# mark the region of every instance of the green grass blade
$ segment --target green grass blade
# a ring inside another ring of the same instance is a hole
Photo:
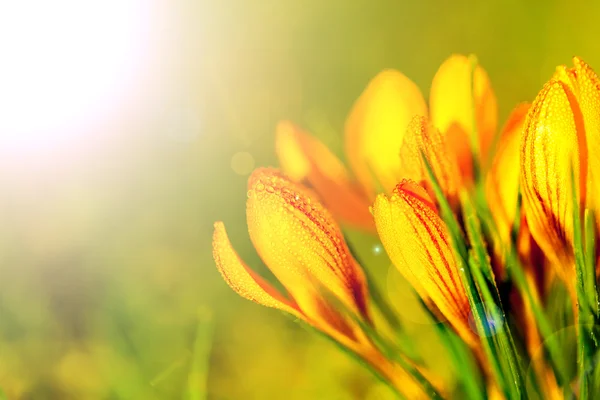
[[[550,365],[559,385],[563,385],[565,390],[566,395],[570,396],[569,375],[568,371],[564,364],[565,355],[561,348],[555,340],[548,340],[553,334],[552,326],[538,298],[534,296],[529,284],[527,281],[523,267],[519,261],[516,251],[516,245],[520,231],[521,219],[521,194],[519,193],[516,207],[515,218],[512,225],[511,236],[511,245],[499,244],[503,247],[502,251],[505,255],[506,259],[506,271],[511,280],[516,284],[517,288],[531,308],[534,318],[536,326],[539,331],[543,345],[549,356]],[[478,213],[486,217],[479,220],[487,222],[483,226],[489,236],[499,241],[499,234],[494,220],[490,211],[484,195],[480,192],[481,196],[479,203]]]
[[[559,384],[568,386],[569,378],[563,363],[564,356],[554,340],[547,340],[553,333],[551,325],[547,317],[538,300],[534,297],[527,281],[522,267],[520,264],[514,251],[511,251],[508,256],[507,267],[508,272],[522,294],[524,294],[526,300],[531,308],[538,329],[539,329],[543,343],[547,351],[556,377]]]
[[[484,301],[484,312],[492,317],[493,324],[503,323],[503,329],[498,329],[495,333],[498,337],[500,349],[508,365],[508,373],[512,376],[510,380],[514,395],[518,398],[522,397],[521,389],[524,385],[522,369],[510,327],[508,324],[504,323],[506,317],[496,285],[480,225],[474,207],[468,197],[463,193],[461,200],[467,232],[473,251],[475,262],[471,269],[480,292]]]
[[[584,217],[585,249],[585,275],[584,277],[585,281],[586,295],[589,307],[590,307],[596,321],[600,320],[598,297],[598,291],[596,279],[596,226],[594,212],[586,208]],[[598,346],[597,341],[594,345]]]
[[[205,309],[198,310],[198,321],[196,331],[190,368],[188,375],[186,391],[184,395],[184,399],[191,400],[206,400],[208,395],[207,389],[209,362],[213,339],[214,325],[213,317],[209,310]]]
[[[596,316],[593,310],[594,305],[590,304],[590,297],[595,295],[596,286],[595,279],[595,271],[593,278],[590,282],[590,274],[587,272],[586,259],[582,235],[581,214],[577,192],[577,183],[575,179],[574,171],[572,168],[571,173],[571,187],[573,210],[573,235],[576,273],[576,282],[577,304],[578,316],[577,320],[578,330],[577,340],[578,346],[578,375],[580,395],[580,400],[586,400],[591,399],[590,385],[593,388],[593,376],[590,372],[593,368],[592,360],[595,352],[592,334]]]

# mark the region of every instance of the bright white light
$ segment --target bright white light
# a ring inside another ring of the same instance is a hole
[[[151,26],[149,7],[152,1],[136,0],[60,0],[16,1],[0,1],[0,150],[60,146],[88,133],[100,121],[115,112],[140,80],[135,78],[148,62],[148,50],[151,46],[149,34]]]

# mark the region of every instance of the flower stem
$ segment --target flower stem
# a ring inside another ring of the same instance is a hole
[[[594,332],[594,327],[598,313],[597,293],[594,263],[589,263],[590,256],[586,257],[586,251],[596,247],[592,243],[592,239],[587,238],[589,248],[584,249],[584,241],[582,237],[581,214],[577,192],[577,183],[575,178],[574,169],[571,169],[571,186],[573,210],[573,234],[576,276],[577,312],[577,323],[578,333],[577,337],[578,351],[578,374],[580,385],[580,400],[586,400],[591,398],[590,387],[593,387],[593,368],[592,359],[598,347]],[[590,225],[593,226],[593,218],[589,216],[586,219],[586,237]],[[585,215],[591,215],[587,211]]]

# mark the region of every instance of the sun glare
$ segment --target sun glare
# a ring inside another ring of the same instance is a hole
[[[139,83],[138,72],[149,64],[148,51],[152,44],[150,39],[151,15],[150,3],[139,0],[111,0],[97,1],[55,0],[51,1],[7,1],[0,4],[0,149],[8,150],[56,147],[71,143],[75,140],[83,140],[96,124],[115,115],[126,99]]]

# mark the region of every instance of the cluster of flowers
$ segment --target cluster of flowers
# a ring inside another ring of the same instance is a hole
[[[597,350],[595,325],[598,318],[594,210],[600,207],[600,79],[585,62],[575,57],[573,67],[560,66],[531,104],[520,104],[513,110],[495,142],[497,126],[497,104],[488,76],[473,57],[454,55],[444,62],[433,79],[428,107],[418,87],[400,71],[384,70],[371,81],[355,103],[344,126],[345,150],[349,169],[317,139],[289,121],[278,124],[275,141],[281,169],[259,168],[250,176],[246,211],[249,235],[259,255],[288,293],[281,293],[243,262],[231,245],[222,222],[216,222],[213,239],[214,259],[224,279],[235,292],[254,302],[283,311],[317,329],[366,362],[369,367],[401,395],[410,398],[439,398],[461,392],[464,398],[481,399],[496,395],[500,398],[558,398],[574,395],[589,399],[598,387],[591,372]],[[442,327],[441,333],[461,370],[473,365],[454,389],[438,381],[414,354],[385,342],[374,323],[372,306],[384,308],[384,300],[374,301],[375,287],[349,247],[339,226],[357,228],[377,235],[389,257]],[[555,330],[546,306],[551,285],[561,284],[573,308],[567,311],[576,327],[577,356],[567,357],[561,344],[547,339]],[[511,303],[499,288],[501,283],[507,283],[521,300]],[[544,354],[526,374],[523,365],[542,349]]]

